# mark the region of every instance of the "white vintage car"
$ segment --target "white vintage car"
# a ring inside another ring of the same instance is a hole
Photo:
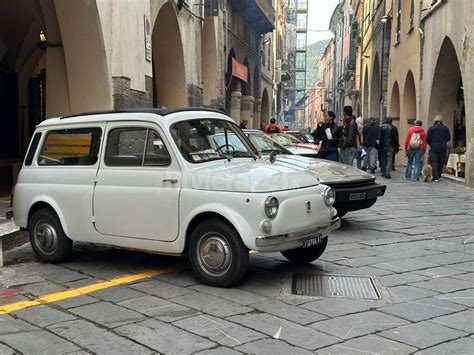
[[[265,252],[280,252],[292,262],[312,262],[324,252],[330,231],[338,227],[340,222],[332,205],[336,199],[334,190],[320,183],[315,174],[276,162],[270,157],[262,160],[246,136],[230,118],[217,111],[200,109],[163,110],[144,109],[89,113],[46,120],[37,127],[18,179],[14,196],[14,218],[19,227],[29,230],[31,245],[40,259],[50,262],[61,262],[70,255],[73,241],[88,242],[174,255],[188,254],[197,277],[209,285],[227,287],[239,281],[248,268],[249,250]],[[223,144],[216,145],[216,135],[223,139]],[[230,137],[239,147],[231,145]]]

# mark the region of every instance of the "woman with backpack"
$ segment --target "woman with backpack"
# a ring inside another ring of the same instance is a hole
[[[419,182],[421,171],[422,161],[424,153],[427,147],[426,137],[426,133],[422,126],[422,120],[417,119],[414,126],[408,132],[405,139],[405,148],[407,160],[407,164],[406,171],[405,175],[406,179],[412,179],[412,168],[413,162],[415,166],[413,179]]]

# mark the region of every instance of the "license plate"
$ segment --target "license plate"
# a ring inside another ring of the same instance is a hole
[[[316,236],[306,240],[304,240],[302,248],[308,248],[313,246],[318,245],[322,243],[322,237],[323,236],[319,235],[317,236]]]
[[[351,201],[360,200],[364,200],[366,197],[366,193],[364,192],[360,193],[351,193],[349,197],[350,202]]]

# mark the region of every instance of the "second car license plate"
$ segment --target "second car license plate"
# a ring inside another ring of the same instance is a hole
[[[364,192],[360,193],[351,193],[349,197],[349,200],[352,201],[358,200],[362,200],[366,198],[366,193]]]
[[[320,235],[313,237],[304,241],[303,244],[302,248],[308,248],[313,246],[318,245],[322,243],[322,236]]]

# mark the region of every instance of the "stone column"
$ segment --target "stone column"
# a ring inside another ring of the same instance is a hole
[[[244,95],[246,96],[242,96],[241,105],[241,121],[245,120],[244,119],[248,121],[247,128],[253,127],[254,105],[254,97],[249,95]]]
[[[253,109],[254,111],[253,120],[253,124],[252,128],[259,129],[260,129],[261,119],[261,106],[262,100],[257,98],[254,101]]]
[[[231,102],[230,115],[234,120],[238,125],[241,121],[240,122],[241,116],[241,105],[242,93],[238,91],[236,91],[231,93]]]

